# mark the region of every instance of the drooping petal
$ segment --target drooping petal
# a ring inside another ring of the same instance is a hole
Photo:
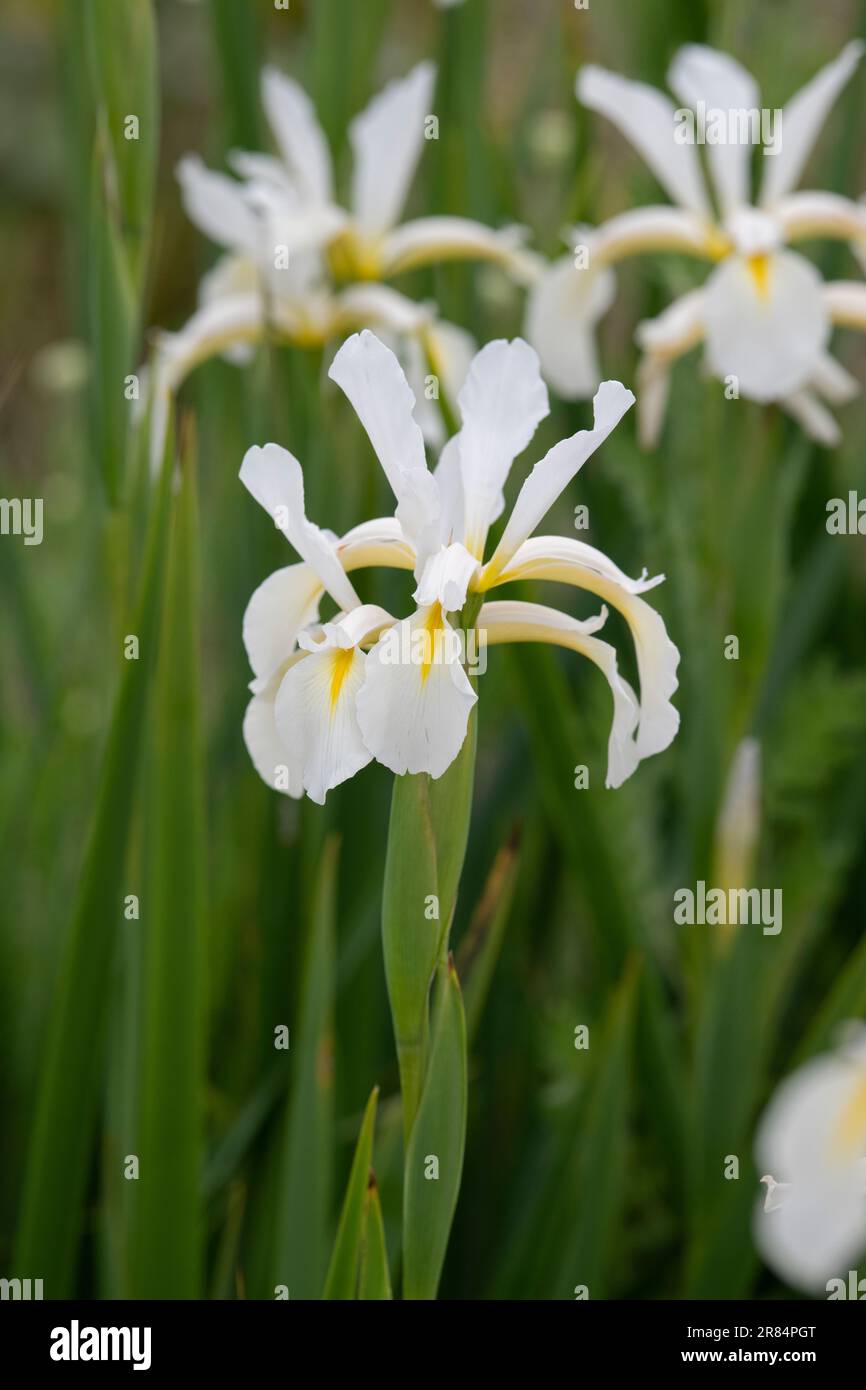
[[[526,233],[522,227],[491,228],[479,222],[462,217],[441,215],[411,220],[391,230],[384,238],[379,251],[381,274],[388,277],[423,266],[457,260],[484,261],[500,265],[523,284],[531,277],[535,263],[533,257],[523,249]]]
[[[333,197],[333,177],[330,153],[327,141],[316,116],[315,109],[308,95],[301,86],[273,67],[266,67],[262,75],[261,90],[263,108],[281,154],[299,194],[311,202],[329,202]]]
[[[633,393],[616,380],[601,383],[593,401],[593,428],[579,432],[555,445],[534,467],[522,486],[496,551],[482,574],[482,588],[489,587],[511,559],[521,544],[532,532],[585,462],[608,436],[635,400]]]
[[[415,568],[417,558],[414,549],[407,540],[396,517],[376,518],[361,524],[347,532],[336,545],[340,561],[346,571],[375,566],[411,570]]]
[[[352,212],[363,236],[374,238],[389,230],[397,221],[404,205],[424,141],[424,122],[431,109],[436,73],[433,63],[423,62],[414,68],[405,78],[389,83],[350,124],[349,133],[354,159],[352,183]]]
[[[283,744],[290,750],[299,768],[303,790],[319,805],[324,803],[328,791],[351,777],[371,760],[372,756],[363,743],[357,721],[355,702],[363,681],[366,657],[358,647],[343,648],[335,645],[306,655],[288,671],[279,688],[275,704],[276,726]]]
[[[835,448],[841,443],[842,435],[837,422],[831,413],[814,392],[804,388],[781,399],[780,404],[797,422],[807,435],[825,448]]]
[[[528,445],[539,422],[549,414],[548,394],[541,376],[538,355],[526,342],[518,338],[511,342],[496,340],[489,343],[476,355],[458,398],[462,424],[459,436],[460,462],[464,504],[464,543],[477,557],[481,558],[489,526],[500,502],[503,488],[513,461]]]
[[[714,271],[705,286],[704,311],[708,368],[720,378],[736,377],[741,394],[760,401],[775,400],[796,390],[810,379],[827,343],[830,331],[829,317],[824,306],[821,277],[811,264],[795,252],[781,251],[774,255],[761,257],[731,257]]]
[[[180,159],[176,171],[184,208],[191,221],[211,240],[220,246],[254,255],[257,249],[257,223],[254,213],[247,203],[243,185],[221,173],[208,169],[197,155],[190,154]]]
[[[429,308],[412,300],[388,286],[371,283],[361,283],[349,287],[339,292],[336,298],[339,314],[339,322],[336,326],[337,332],[351,332],[359,329],[379,327],[400,334],[417,334],[430,322],[431,313]]]
[[[607,117],[635,147],[674,202],[703,217],[712,216],[695,145],[676,142],[675,133],[677,128],[674,105],[666,96],[649,85],[624,78],[596,66],[586,66],[577,74],[576,95],[583,104]]]
[[[442,448],[448,437],[442,405],[443,398],[451,412],[457,412],[457,398],[477,350],[477,345],[471,334],[459,326],[440,320],[432,320],[404,341],[406,375],[416,400],[414,413],[426,442],[435,448]]]
[[[668,397],[671,364],[701,342],[704,334],[703,290],[693,290],[682,296],[654,319],[643,321],[636,330],[635,339],[644,354],[638,367],[638,436],[642,448],[654,448],[661,434]]]
[[[794,188],[798,182],[829,111],[859,63],[864,47],[863,41],[856,40],[847,44],[836,58],[819,71],[784,107],[781,116],[781,139],[778,153],[765,158],[765,167],[761,187],[760,203],[767,207]]]
[[[860,384],[842,365],[828,353],[824,353],[819,361],[812,379],[812,386],[826,400],[834,404],[845,404],[860,393]]]
[[[358,720],[366,747],[377,760],[397,774],[427,772],[436,779],[443,774],[457,755],[465,739],[470,712],[477,698],[460,661],[460,637],[445,619],[438,605],[422,609],[387,631],[368,654],[364,682],[357,699]]]
[[[616,294],[616,280],[610,268],[578,270],[571,257],[567,255],[548,266],[533,286],[527,299],[526,335],[538,354],[545,378],[563,399],[574,400],[590,396],[598,385],[600,377],[595,344],[595,326],[608,310]]]
[[[705,110],[714,109],[730,113],[759,111],[760,102],[757,84],[745,68],[728,55],[703,45],[688,44],[678,50],[668,71],[668,85],[683,104],[693,109],[703,102]],[[750,202],[751,143],[746,141],[707,143],[710,168],[719,204],[723,214]]]
[[[276,570],[255,590],[246,608],[243,620],[243,641],[251,667],[257,678],[267,677],[294,652],[300,630],[318,619],[320,599],[323,591],[321,582],[313,569],[304,562]]]
[[[866,206],[836,193],[817,191],[803,191],[789,194],[776,202],[773,208],[773,217],[779,225],[785,239],[791,241],[807,238],[827,238],[848,240],[862,251],[866,243]]]
[[[305,517],[303,475],[299,461],[288,451],[272,442],[262,447],[254,446],[247,451],[240,470],[240,479],[254,498],[268,513],[302,558],[316,574],[324,587],[342,609],[350,609],[358,605],[359,600],[338,559],[335,545],[323,531]]]
[[[837,325],[866,330],[866,283],[849,281],[835,281],[823,285],[822,297],[825,308],[832,322]]]
[[[360,420],[381,463],[398,503],[397,514],[405,534],[415,548],[420,566],[438,546],[440,537],[440,507],[436,482],[427,469],[422,432],[413,414],[415,399],[396,356],[373,334],[366,330],[345,341],[332,363],[329,374],[347,396]]]
[[[613,217],[598,227],[584,230],[576,228],[574,238],[578,243],[583,236],[589,249],[592,267],[611,265],[629,256],[641,253],[668,250],[712,260],[720,258],[729,253],[730,245],[724,235],[707,219],[683,208],[660,205],[631,209]]]
[[[548,642],[583,654],[596,664],[608,680],[614,703],[614,715],[608,745],[608,763],[605,786],[618,788],[638,766],[639,756],[634,737],[639,717],[638,702],[628,683],[619,675],[615,648],[592,635],[604,621],[608,610],[603,609],[601,617],[582,622],[555,609],[518,601],[498,601],[484,604],[478,617],[478,628],[482,641],[489,645],[508,642]]]
[[[678,686],[676,674],[680,654],[669,638],[662,618],[640,595],[662,582],[662,577],[631,579],[599,550],[574,538],[550,536],[530,539],[523,543],[500,574],[492,582],[498,585],[521,579],[542,579],[576,586],[594,594],[621,613],[629,626],[635,646],[640,686],[640,722],[637,738],[637,749],[641,758],[661,751],[671,743],[679,726],[679,713],[669,701]],[[481,588],[487,589],[486,570],[481,576]]]
[[[243,721],[243,736],[249,755],[258,774],[270,788],[296,798],[303,796],[303,786],[300,766],[281,738],[276,725],[275,708],[276,695],[284,675],[289,668],[288,663],[284,669],[279,669],[248,704]],[[299,653],[293,660],[300,660]]]

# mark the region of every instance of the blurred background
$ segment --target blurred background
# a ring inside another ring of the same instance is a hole
[[[315,521],[338,532],[384,507],[384,480],[350,409],[322,382],[330,355],[269,346],[246,368],[210,361],[183,388],[183,434],[197,458],[198,515],[175,521],[159,632],[137,624],[157,503],[134,456],[121,489],[104,466],[119,409],[118,364],[144,360],[150,327],[179,328],[194,309],[199,278],[217,254],[183,216],[173,167],[188,150],[223,169],[227,150],[269,148],[257,92],[261,64],[275,63],[308,87],[344,176],[347,122],[383,84],[428,56],[437,60],[440,140],[426,144],[409,209],[525,224],[538,250],[561,255],[561,230],[653,199],[653,178],[613,129],[577,109],[573,75],[588,59],[658,85],[681,42],[704,41],[733,53],[758,77],[764,104],[778,107],[865,25],[861,3],[589,0],[476,0],[442,11],[427,0],[291,0],[160,0],[133,43],[97,12],[118,108],[143,112],[138,221],[121,227],[136,297],[120,338],[112,337],[111,239],[93,222],[96,121],[78,3],[6,0],[0,16],[0,494],[44,498],[44,543],[0,537],[2,742],[0,770],[0,1105],[0,1273],[46,1279],[46,1295],[258,1297],[319,1295],[363,1105],[374,1083],[382,1087],[375,1158],[393,1270],[399,1257],[400,1139],[397,1073],[382,967],[379,914],[391,775],[373,765],[318,806],[278,798],[257,779],[240,736],[249,679],[240,622],[252,589],[287,557],[284,543],[236,478],[245,448],[274,438],[305,463]],[[775,1083],[866,1010],[863,886],[866,865],[866,549],[862,538],[826,534],[826,500],[866,488],[863,401],[842,409],[843,446],[823,452],[774,410],[726,400],[691,357],[676,368],[666,431],[656,454],[640,454],[629,418],[568,491],[547,529],[571,533],[576,503],[589,505],[591,539],[627,571],[667,574],[653,598],[682,654],[679,739],[617,792],[603,791],[610,697],[594,667],[546,649],[495,650],[482,680],[475,810],[453,937],[471,1019],[469,1123],[463,1184],[440,1294],[444,1298],[596,1298],[779,1296],[785,1290],[754,1253],[750,1221],[761,1192],[751,1158],[755,1122]],[[521,331],[524,294],[493,268],[455,266],[403,276],[399,287],[485,340]],[[701,280],[702,267],[670,255],[629,261],[601,337],[604,374],[635,384],[634,325]],[[784,890],[784,929],[778,937],[675,926],[674,889],[720,878]],[[858,195],[865,185],[866,87],[861,69],[831,115],[803,185]],[[154,1077],[170,1076],[177,1019],[195,1034],[166,1098],[193,1183],[178,1196],[168,1155],[164,1190],[124,1180],[124,1163],[155,1135]],[[144,990],[149,912],[162,914],[161,948],[178,950],[172,997],[153,1000]],[[155,694],[139,713],[122,638],[151,631]],[[524,462],[588,422],[588,407],[555,402]],[[197,1224],[172,1247],[148,1241],[149,1218],[176,1200]],[[843,244],[807,247],[826,277],[857,277]],[[743,738],[758,740],[760,776],[745,787],[730,775]],[[839,333],[837,353],[857,379],[866,380],[866,343]],[[176,709],[192,699],[200,738],[192,749],[177,740]],[[364,596],[404,601],[389,575]],[[563,590],[561,605],[583,617],[594,606]],[[39,1091],[65,1097],[36,1123]],[[739,636],[739,661],[723,658],[726,635]],[[724,1180],[725,1156],[739,1156],[739,1180]],[[590,789],[574,789],[579,764],[590,768]],[[196,550],[177,559],[182,525]],[[281,1024],[291,1031],[288,1051],[273,1046]]]

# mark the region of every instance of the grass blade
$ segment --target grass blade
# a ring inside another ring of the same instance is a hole
[[[377,1086],[371,1093],[365,1111],[351,1169],[323,1295],[325,1300],[348,1300],[357,1297],[362,1246],[368,1204],[378,1092]]]
[[[383,1220],[376,1175],[371,1172],[365,1198],[364,1231],[362,1243],[358,1293],[359,1299],[369,1301],[384,1301],[392,1299],[392,1293]]]

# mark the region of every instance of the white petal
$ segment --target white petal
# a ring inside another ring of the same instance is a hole
[[[787,103],[781,114],[781,146],[779,154],[766,157],[761,189],[761,205],[769,205],[796,186],[829,111],[859,63],[864,47],[862,41],[856,40],[847,44],[835,60],[827,65]]]
[[[773,207],[773,217],[779,225],[786,240],[823,237],[848,240],[862,248],[866,237],[866,206],[837,193],[814,191],[803,191],[789,194],[778,201]]]
[[[303,788],[313,801],[323,805],[329,790],[351,777],[368,763],[372,757],[362,741],[356,713],[356,698],[363,682],[366,656],[356,647],[328,646],[303,657],[286,674],[277,693],[275,708],[276,722],[280,737],[300,768]]]
[[[348,531],[337,544],[337,550],[342,565],[347,572],[360,568],[375,566],[413,570],[416,564],[416,555],[414,549],[407,540],[398,520],[394,517],[373,519]]]
[[[526,342],[518,338],[511,342],[496,340],[489,343],[476,355],[458,399],[462,422],[459,438],[461,477],[463,483],[465,543],[479,558],[513,460],[527,447],[539,422],[549,414],[548,393],[541,377],[538,355]]]
[[[503,584],[518,579],[542,579],[574,585],[595,594],[622,614],[629,626],[635,645],[640,685],[640,723],[637,739],[638,753],[642,758],[661,751],[671,743],[679,726],[679,713],[669,701],[678,686],[676,675],[680,654],[669,638],[662,617],[639,596],[662,581],[663,577],[630,579],[603,552],[573,538],[549,536],[526,540],[494,583]]]
[[[301,562],[275,571],[255,590],[247,606],[243,620],[243,639],[249,662],[256,677],[267,677],[294,652],[299,631],[317,620],[322,589],[321,581],[309,565]]]
[[[447,544],[452,538],[462,537],[464,533],[464,505],[460,458],[460,432],[447,441],[441,453],[434,473],[439,491],[442,514],[442,541]],[[495,520],[500,513],[498,511],[491,520]]]
[[[665,95],[646,84],[629,80],[595,66],[586,66],[578,74],[576,88],[577,97],[585,105],[610,119],[639,152],[674,202],[702,216],[711,216],[695,145],[677,143],[675,139],[676,122],[674,105]]]
[[[459,752],[466,735],[469,715],[477,697],[459,660],[459,637],[436,606],[419,611],[387,632],[368,654],[365,679],[357,700],[358,718],[365,744],[378,761],[397,774],[427,772],[436,779],[443,774]]]
[[[811,385],[824,399],[834,404],[844,404],[856,397],[860,391],[860,384],[840,363],[826,352],[820,360],[813,376]]]
[[[705,108],[726,111],[757,111],[761,105],[756,81],[741,65],[728,55],[703,45],[686,45],[677,51],[668,73],[668,85],[685,106],[695,109],[700,101],[705,103]],[[720,207],[723,213],[750,202],[751,143],[707,144],[707,150],[710,167]]]
[[[367,330],[347,340],[336,355],[328,374],[346,394],[361,422],[381,463],[398,503],[397,514],[405,534],[415,548],[420,566],[438,545],[440,536],[440,507],[436,482],[427,469],[422,432],[413,414],[415,399],[396,356],[373,334]]]
[[[797,422],[808,436],[824,447],[829,448],[838,447],[842,439],[841,431],[833,415],[813,392],[802,389],[782,398],[780,404]]]
[[[593,427],[589,430],[583,430],[557,444],[535,465],[523,484],[498,546],[483,574],[488,584],[503,569],[520,545],[534,530],[544,516],[586,461],[609,435],[635,400],[633,393],[615,380],[600,384],[593,401]]]
[[[299,461],[288,451],[271,442],[263,447],[255,446],[247,451],[240,470],[240,479],[254,498],[264,508],[286,536],[303,560],[307,562],[339,606],[348,609],[357,605],[359,600],[337,557],[335,545],[321,529],[305,518],[303,475]]]
[[[833,323],[866,331],[866,285],[861,282],[843,281],[836,281],[823,285],[823,303]]]
[[[638,435],[642,448],[654,448],[661,434],[669,391],[670,369],[672,362],[699,344],[704,336],[703,290],[693,290],[682,296],[654,319],[642,321],[638,326],[634,337],[644,353],[638,368]]]
[[[379,253],[382,276],[392,276],[421,266],[455,260],[484,261],[499,264],[521,282],[526,282],[532,275],[534,260],[523,248],[525,231],[518,227],[491,228],[482,223],[461,217],[440,215],[412,220],[397,227],[384,237]]]
[[[430,321],[430,310],[425,305],[420,305],[388,286],[370,283],[354,285],[340,292],[337,299],[343,331],[361,328],[381,327],[402,334],[416,333]]]
[[[616,281],[611,269],[577,269],[572,258],[567,256],[558,260],[545,270],[528,295],[526,315],[526,334],[539,356],[544,376],[562,398],[572,400],[590,396],[598,385],[600,375],[596,356],[595,325],[611,305],[616,293]]]
[[[427,560],[413,597],[420,607],[428,607],[438,602],[445,614],[461,610],[465,602],[470,582],[480,568],[477,559],[460,542],[454,542],[446,547],[442,547]]]
[[[352,186],[352,211],[362,234],[370,238],[384,233],[396,223],[406,199],[424,141],[424,122],[431,109],[436,73],[433,63],[425,62],[418,65],[406,78],[389,83],[351,123],[349,133],[354,159]]]
[[[491,645],[502,642],[539,641],[562,646],[583,654],[595,663],[607,678],[614,701],[614,714],[608,746],[608,765],[605,785],[610,788],[619,787],[638,766],[639,756],[634,736],[639,716],[638,702],[629,685],[618,673],[615,648],[591,634],[600,624],[598,619],[582,622],[551,608],[517,601],[504,601],[484,604],[479,615],[478,627],[482,640]]]
[[[791,1185],[781,1208],[763,1221],[756,1219],[755,1235],[764,1257],[789,1282],[812,1291],[833,1275],[846,1274],[850,1261],[862,1253],[866,1241],[866,1196],[863,1185],[862,1157],[866,1148],[866,1071],[860,1058],[842,1053],[817,1056],[786,1079],[776,1092],[761,1121],[755,1143],[759,1165]]]
[[[263,71],[261,92],[263,107],[281,154],[300,195],[313,202],[329,202],[333,196],[333,182],[330,151],[310,98],[300,85],[271,66]]]
[[[304,794],[300,767],[280,737],[275,720],[275,696],[283,675],[279,675],[248,703],[243,722],[243,736],[252,762],[263,781],[272,789],[297,798]]]
[[[670,390],[670,361],[664,357],[647,354],[640,361],[637,372],[637,434],[640,447],[647,450],[655,449],[662,434]]]
[[[706,284],[704,306],[708,366],[720,379],[736,376],[741,394],[760,401],[775,400],[796,390],[810,379],[829,339],[830,324],[823,300],[821,278],[812,265],[795,252],[783,251],[771,256],[749,258],[731,257],[715,270]]]
[[[598,227],[590,229],[576,229],[573,244],[585,241],[589,249],[591,264],[597,267],[601,264],[608,265],[634,254],[662,250],[669,250],[714,260],[730,250],[724,238],[705,217],[683,209],[666,205],[654,205],[629,210],[613,217]]]
[[[255,254],[257,247],[257,225],[255,215],[247,203],[243,185],[224,174],[208,169],[197,155],[187,155],[178,162],[176,173],[180,186],[183,205],[190,220],[216,244],[235,250]]]

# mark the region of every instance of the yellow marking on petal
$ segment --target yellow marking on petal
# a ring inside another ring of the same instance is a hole
[[[856,1085],[836,1124],[832,1137],[832,1148],[834,1153],[841,1157],[861,1157],[866,1146],[866,1074]]]
[[[381,267],[378,249],[374,244],[363,241],[352,227],[347,227],[330,242],[327,248],[327,258],[332,275],[338,284],[349,284],[361,281],[374,281],[380,278]]]
[[[421,682],[424,686],[430,674],[436,643],[436,632],[444,628],[441,605],[437,602],[431,606],[423,625],[422,629],[425,635],[424,648],[421,673]]]
[[[342,687],[352,664],[355,648],[346,649],[338,649],[334,653],[330,692],[330,707],[332,715],[336,707]]]
[[[728,257],[733,249],[733,245],[729,238],[714,227],[709,227],[707,235],[707,251],[710,258],[719,261]]]
[[[759,299],[765,300],[769,297],[770,287],[770,275],[771,271],[770,256],[765,252],[747,257],[747,262],[749,270],[753,278]]]

